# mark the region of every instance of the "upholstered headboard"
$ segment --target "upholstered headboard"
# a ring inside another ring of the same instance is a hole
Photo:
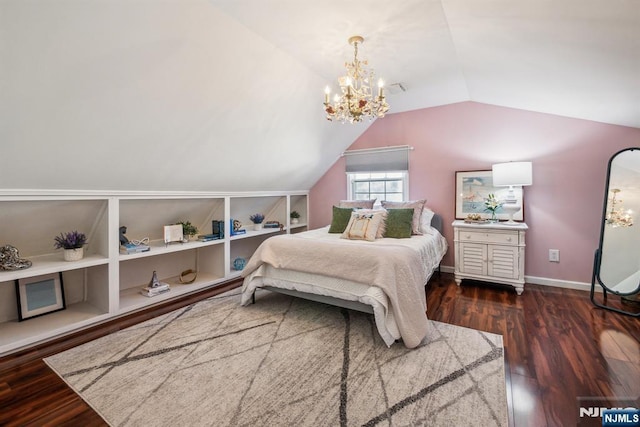
[[[431,221],[431,226],[437,229],[440,233],[441,234],[443,234],[443,222],[442,217],[438,214],[434,214]]]

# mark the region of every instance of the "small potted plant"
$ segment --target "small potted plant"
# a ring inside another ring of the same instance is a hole
[[[256,214],[251,215],[249,219],[254,223],[254,229],[257,230],[261,230],[263,225],[262,224],[265,218],[265,216],[264,215],[260,213],[256,213]]]
[[[82,259],[84,255],[83,247],[87,242],[86,234],[76,231],[72,231],[67,233],[62,233],[54,238],[54,245],[56,249],[64,249],[64,257],[65,261],[76,261]]]
[[[191,224],[190,221],[181,221],[177,224],[181,224],[183,229],[183,235],[185,239],[191,239],[195,237],[198,232],[198,231],[197,227]]]
[[[299,222],[300,214],[296,211],[295,210],[290,212],[290,219],[291,219],[290,223],[293,224],[298,224]]]

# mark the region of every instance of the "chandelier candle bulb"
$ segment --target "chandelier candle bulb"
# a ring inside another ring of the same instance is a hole
[[[330,101],[330,87],[328,86],[326,86],[325,91],[325,104],[328,104]]]

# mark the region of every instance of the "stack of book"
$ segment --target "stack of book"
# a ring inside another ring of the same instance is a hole
[[[160,285],[155,287],[150,287],[148,286],[141,289],[140,292],[143,295],[149,297],[153,297],[170,291],[170,287],[169,284],[165,283],[160,283]]]
[[[120,253],[123,254],[131,254],[149,251],[150,249],[149,245],[143,244],[135,244],[130,242],[120,246]]]
[[[198,235],[198,241],[205,242],[213,240],[217,240],[221,238],[221,236],[217,234],[206,234],[204,235]]]
[[[281,224],[277,221],[268,221],[264,224],[264,228],[280,228]]]

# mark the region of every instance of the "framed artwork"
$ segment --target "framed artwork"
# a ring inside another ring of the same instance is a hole
[[[20,321],[65,309],[65,302],[62,278],[62,273],[58,272],[45,275],[30,277],[16,280],[15,282],[19,320]]]
[[[505,186],[493,187],[492,170],[482,170],[478,171],[456,171],[456,199],[455,219],[464,219],[470,214],[480,214],[483,219],[487,219],[491,218],[491,212],[486,210],[485,202],[490,194],[494,194],[499,201],[504,200],[507,196],[510,187],[503,187]],[[512,217],[516,221],[524,221],[524,204],[522,186],[514,186],[514,192],[518,202],[522,208]],[[508,220],[510,216],[499,207],[496,211],[496,218],[502,220]]]

